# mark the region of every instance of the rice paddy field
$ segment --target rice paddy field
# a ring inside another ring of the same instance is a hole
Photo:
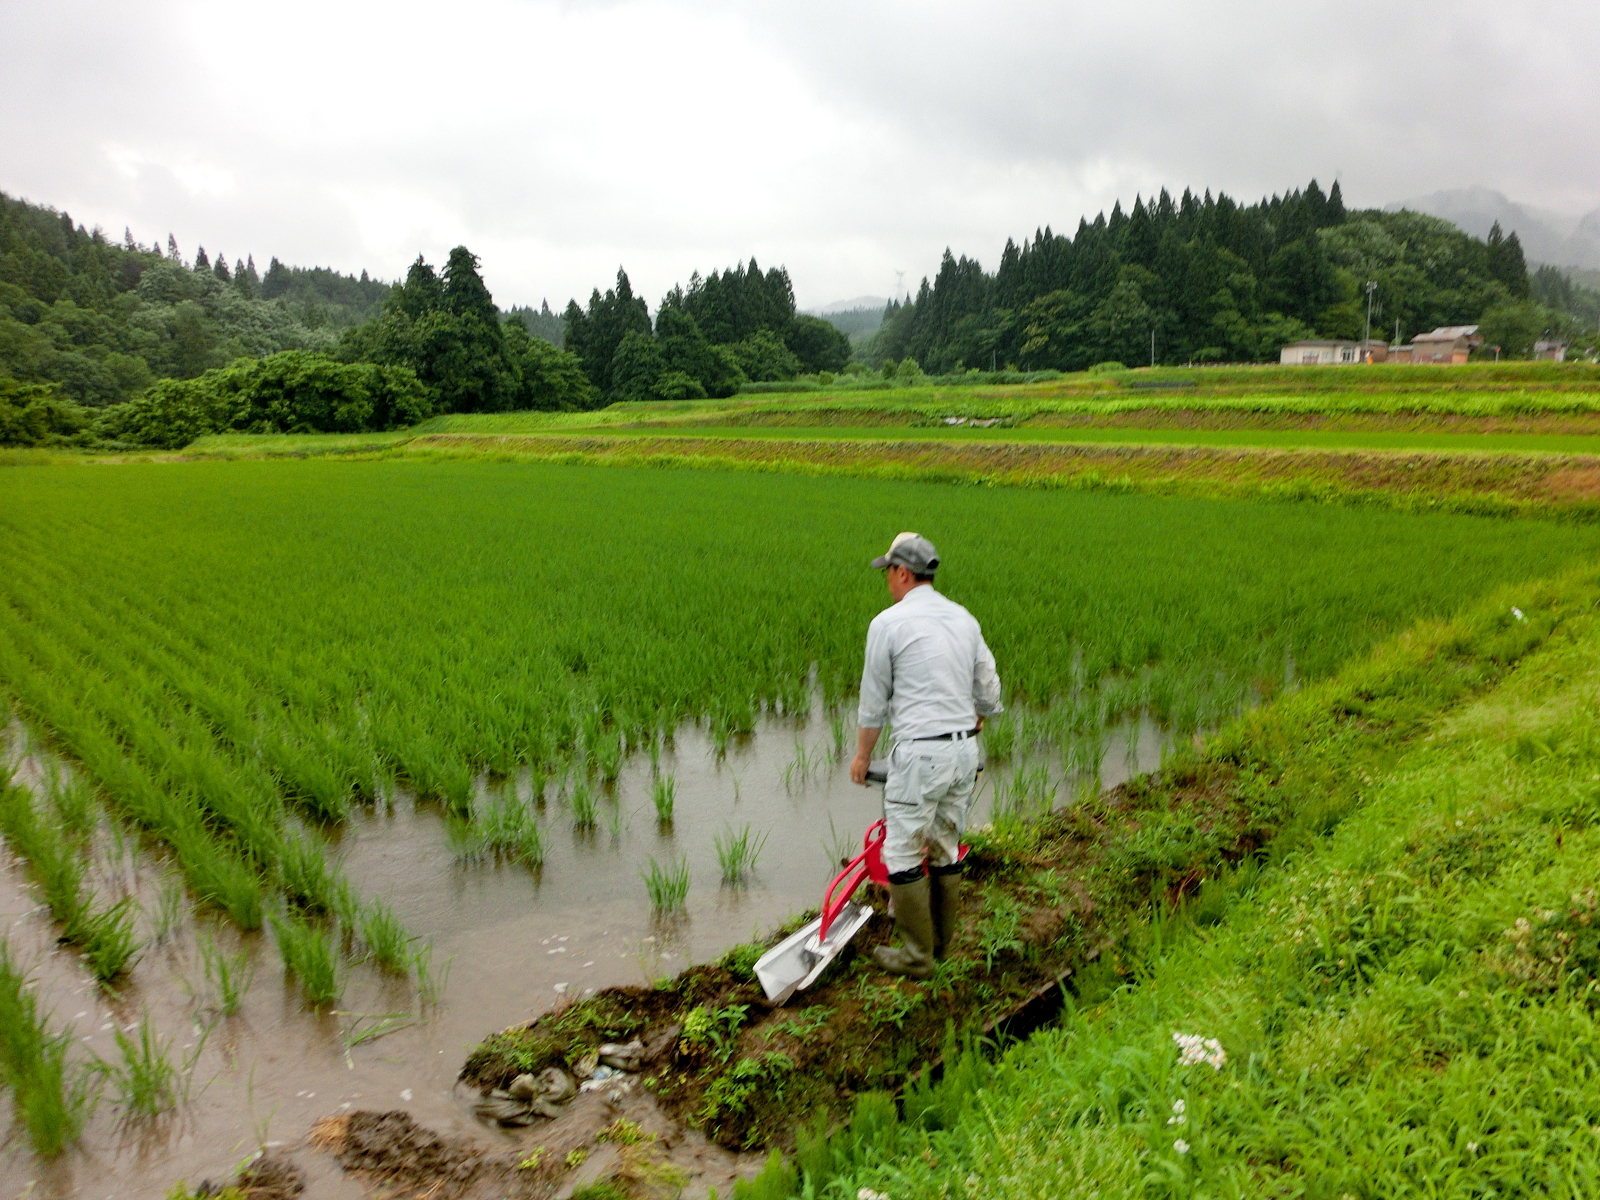
[[[0,1180],[42,1194],[163,1196],[180,1179],[223,1178],[262,1143],[300,1138],[316,1119],[351,1108],[400,1108],[441,1130],[488,1139],[455,1075],[486,1033],[720,956],[812,907],[840,854],[857,841],[877,801],[843,779],[863,631],[888,598],[867,563],[900,528],[924,531],[945,556],[938,587],[978,614],[1001,668],[1009,712],[990,729],[982,819],[1007,829],[1194,753],[1196,739],[1332,686],[1377,647],[1478,604],[1595,561],[1600,524],[1375,505],[1143,494],[1135,489],[1014,487],[812,473],[394,452],[409,441],[223,440],[180,461],[24,465],[0,471],[0,695],[6,708],[0,823],[10,857],[0,891],[11,926],[0,961],[0,1010],[18,1033],[0,1051],[16,1135],[0,1157]],[[587,436],[624,422],[609,413],[448,419],[405,437]],[[788,398],[734,410],[739,436],[828,437]],[[841,1160],[815,1179],[931,1196],[945,1183]],[[1426,432],[1420,437],[1587,437],[1584,392],[1541,399],[1560,432]],[[906,436],[995,441],[1006,428],[948,426],[934,396]],[[1506,422],[1505,392],[1480,390],[1449,417]],[[882,1136],[943,1159],[946,1151],[892,1122]],[[752,1161],[704,1143],[716,1171],[752,1173]],[[703,408],[685,430],[712,439]]]

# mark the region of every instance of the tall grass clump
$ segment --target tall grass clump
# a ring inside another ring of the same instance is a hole
[[[11,1091],[14,1120],[26,1130],[32,1149],[42,1158],[52,1158],[77,1139],[93,1107],[92,1075],[85,1066],[70,1061],[67,1054],[73,1040],[70,1033],[51,1034],[24,973],[18,968],[4,939],[0,939],[0,1079]]]
[[[88,911],[81,917],[73,938],[81,948],[86,962],[95,978],[102,983],[111,983],[125,974],[140,957],[142,944],[135,931],[135,904],[131,895],[104,910]]]
[[[653,782],[652,795],[653,805],[659,824],[664,826],[672,824],[674,816],[676,791],[676,777],[669,775],[656,775]]]
[[[651,857],[646,870],[641,872],[653,910],[658,916],[679,912],[684,908],[690,884],[690,874],[687,858],[664,866]]]
[[[748,824],[736,833],[731,828],[714,836],[714,844],[721,871],[723,885],[741,885],[752,873],[770,834],[764,833],[757,837],[753,836],[751,828]]]
[[[344,981],[339,970],[335,935],[327,928],[296,915],[272,916],[270,920],[281,957],[287,972],[296,978],[306,1000],[311,1006],[321,1008],[336,1002],[342,993]]]

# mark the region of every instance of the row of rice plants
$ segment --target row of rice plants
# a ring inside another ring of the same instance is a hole
[[[86,837],[74,834],[64,822],[35,808],[30,791],[13,783],[10,769],[0,763],[0,830],[13,851],[26,860],[52,917],[63,928],[59,940],[79,948],[93,976],[102,984],[110,984],[122,976],[137,958],[142,947],[133,929],[134,913],[132,896],[106,906],[97,906],[85,879],[88,845]]]
[[[1298,673],[1313,678],[1416,615],[1447,612],[1491,582],[1539,573],[1600,544],[1591,530],[1456,517],[819,479],[487,464],[243,463],[105,475],[49,469],[0,476],[0,529],[15,552],[0,588],[0,681],[82,761],[125,813],[173,847],[190,885],[251,928],[263,921],[266,887],[310,915],[332,914],[359,945],[363,924],[298,818],[332,822],[397,778],[477,828],[464,852],[533,861],[545,850],[534,819],[474,800],[479,772],[569,774],[574,823],[600,824],[593,782],[614,778],[625,754],[657,748],[664,733],[695,719],[723,746],[770,711],[803,712],[819,689],[844,739],[865,622],[887,601],[865,562],[895,527],[922,527],[948,556],[938,585],[981,616],[1011,692],[1043,716],[1028,738],[1086,766],[1107,721],[1146,710],[1179,731],[1210,725]],[[794,768],[802,776],[829,765],[827,753]],[[675,798],[664,784],[657,817],[669,819]]]

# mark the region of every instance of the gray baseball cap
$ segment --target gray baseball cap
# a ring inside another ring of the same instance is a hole
[[[874,569],[883,569],[892,565],[904,566],[915,574],[933,574],[939,565],[939,555],[932,543],[915,532],[902,532],[895,537],[887,553],[872,560],[870,566]]]

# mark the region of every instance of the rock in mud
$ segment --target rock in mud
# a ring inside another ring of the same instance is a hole
[[[627,1072],[637,1072],[642,1065],[645,1055],[645,1047],[642,1041],[635,1039],[627,1044],[609,1043],[598,1046],[599,1063],[617,1070]]]
[[[537,1075],[524,1074],[515,1078],[507,1090],[493,1090],[474,1107],[479,1118],[494,1121],[506,1126],[527,1126],[540,1117],[552,1119],[561,1115],[562,1107],[577,1094],[578,1088],[574,1080],[560,1069],[551,1067]]]

